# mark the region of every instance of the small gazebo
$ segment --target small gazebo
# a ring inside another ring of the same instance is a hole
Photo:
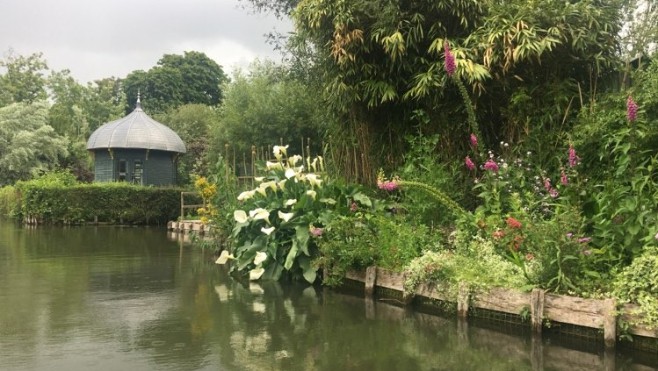
[[[95,182],[119,182],[123,181],[143,185],[172,185],[176,183],[177,163],[178,157],[187,151],[185,145],[179,136],[167,126],[154,120],[143,111],[138,97],[136,107],[130,114],[120,119],[104,124],[92,133],[87,143],[87,149],[94,154],[94,166]]]

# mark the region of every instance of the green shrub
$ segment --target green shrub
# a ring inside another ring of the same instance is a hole
[[[348,270],[353,269],[361,269],[373,265],[398,271],[414,259],[421,255],[422,251],[432,248],[431,243],[432,236],[428,228],[423,225],[416,226],[389,216],[358,213],[350,216],[344,216],[336,219],[327,226],[326,231],[319,243],[321,255],[314,263],[326,271],[324,283],[328,285],[339,285]]]
[[[0,217],[12,217],[20,212],[20,196],[15,187],[13,186],[7,186],[0,188]]]
[[[176,218],[180,209],[180,195],[181,189],[148,187],[119,183],[71,184],[57,180],[41,178],[33,181],[20,182],[15,186],[21,197],[20,216],[28,216],[36,219],[43,223],[56,223],[78,224],[97,220],[102,222],[136,224],[163,224]]]
[[[658,295],[658,249],[655,247],[647,247],[642,254],[634,259],[632,264],[623,269],[616,277],[614,283],[613,295],[621,302],[628,302],[638,304],[640,307],[636,314],[640,314],[642,317],[641,323],[631,323],[635,325],[640,324],[654,329],[658,327],[658,300],[655,299]]]

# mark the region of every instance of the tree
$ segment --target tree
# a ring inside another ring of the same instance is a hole
[[[537,139],[551,133],[566,119],[574,117],[580,95],[595,92],[582,90],[583,86],[596,86],[596,79],[617,63],[618,33],[620,28],[619,1],[574,1],[524,0],[500,1],[426,0],[403,2],[375,0],[336,1],[307,0],[299,2],[293,14],[297,27],[292,50],[314,50],[324,73],[322,77],[328,103],[340,117],[334,130],[332,147],[344,146],[338,157],[350,160],[357,151],[364,155],[363,174],[356,174],[357,180],[374,182],[374,172],[391,153],[403,153],[405,149],[404,135],[417,132],[441,134],[436,152],[453,159],[463,156],[469,132],[461,96],[443,69],[444,44],[449,44],[457,58],[457,77],[468,85],[485,137],[480,139],[483,144],[513,139],[517,141],[525,140],[529,132]],[[535,119],[529,122],[529,111]]]
[[[83,107],[89,127],[91,133],[103,124],[122,117],[125,113],[126,101],[126,97],[122,89],[122,80],[112,77],[99,80],[87,84],[87,91],[84,98]]]
[[[64,158],[68,155],[67,151],[68,139],[58,135],[52,127],[48,125],[48,104],[44,101],[37,101],[31,104],[25,103],[14,103],[8,106],[0,108],[0,185],[11,184],[19,180],[25,180],[57,167],[59,160]]]
[[[13,103],[24,102],[31,103],[40,100],[45,99],[47,95],[45,90],[46,82],[45,73],[48,69],[47,63],[43,58],[41,53],[36,53],[27,57],[23,56],[17,56],[10,50],[6,55],[4,60],[0,60],[0,68],[4,68],[6,71],[4,75],[0,75],[0,104],[2,106]]]
[[[69,70],[65,70],[57,72],[53,72],[48,81],[48,86],[51,93],[50,96],[53,103],[49,111],[49,125],[53,127],[58,134],[79,140],[84,140],[89,136],[88,124],[82,108],[83,99],[86,93],[85,88],[74,80]]]
[[[202,52],[192,52],[184,52],[183,56],[171,54],[165,54],[154,67],[147,71],[134,71],[129,74],[124,81],[124,89],[128,103],[126,111],[130,112],[134,109],[138,93],[141,93],[143,107],[151,114],[162,113],[184,104],[192,104],[196,103],[214,106],[220,104],[222,97],[221,85],[229,80],[220,66]]]
[[[183,184],[189,184],[192,174],[199,176],[208,176],[208,170],[209,166],[207,153],[209,142],[210,128],[218,125],[219,120],[218,111],[216,108],[201,104],[189,104],[183,105],[172,111],[155,117],[159,121],[166,124],[180,136],[186,146],[187,152],[181,158],[179,162],[177,179]]]
[[[327,115],[321,100],[321,96],[302,82],[287,78],[287,69],[268,62],[261,63],[257,62],[251,65],[251,75],[237,74],[233,82],[227,86],[225,99],[220,113],[221,123],[213,129],[210,151],[215,157],[224,153],[224,144],[230,143],[238,153],[250,152],[252,145],[265,146],[278,144],[281,140],[290,145],[290,153],[301,153],[301,140],[309,137],[317,152],[322,141],[325,119]]]

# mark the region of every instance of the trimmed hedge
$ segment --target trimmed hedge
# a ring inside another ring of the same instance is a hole
[[[36,182],[19,182],[15,187],[20,199],[20,210],[16,210],[12,213],[19,218],[35,218],[39,223],[56,224],[81,224],[95,221],[112,223],[162,225],[168,221],[177,219],[180,212],[180,193],[184,189],[176,188],[159,188],[133,185],[125,183],[101,183],[68,185],[60,184],[40,184]]]

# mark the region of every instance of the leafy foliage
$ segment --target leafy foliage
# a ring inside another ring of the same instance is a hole
[[[56,134],[53,128],[47,124],[48,107],[46,102],[40,101],[31,104],[23,103],[16,103],[0,108],[0,184],[11,184],[19,180],[26,180],[55,168],[59,160],[65,158],[68,154],[67,150],[68,140]]]
[[[16,217],[27,217],[35,218],[41,223],[58,223],[77,224],[89,222],[96,220],[106,222],[133,224],[157,224],[162,225],[168,221],[176,219],[180,206],[180,189],[170,188],[159,188],[139,186],[122,183],[106,183],[78,184],[72,174],[64,175],[50,175],[30,181],[16,183],[15,189],[20,195],[20,213],[16,213]]]

